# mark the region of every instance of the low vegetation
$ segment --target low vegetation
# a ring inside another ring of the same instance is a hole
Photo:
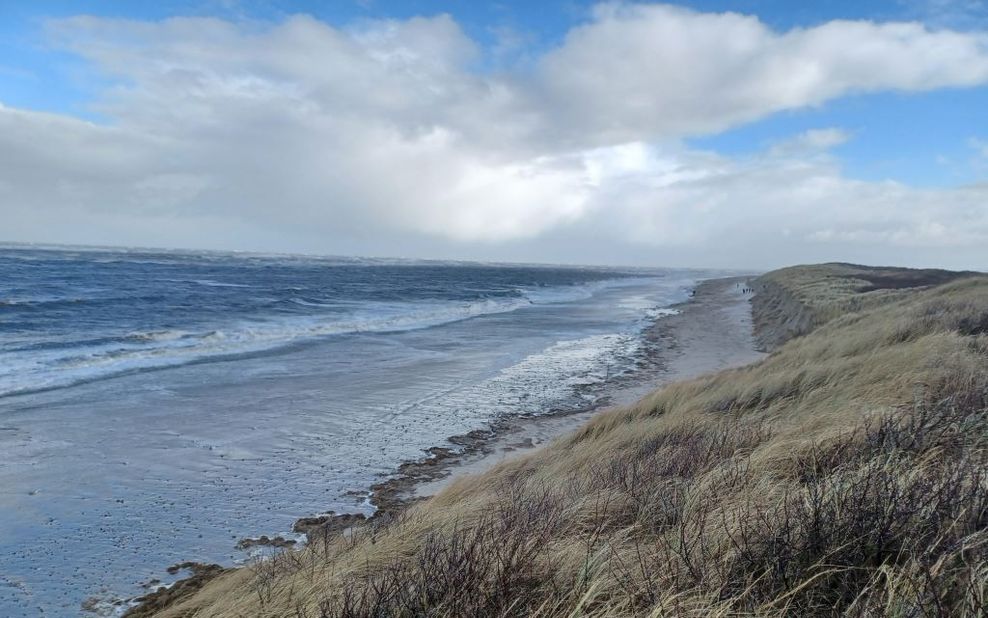
[[[774,348],[793,337],[807,334],[820,325],[838,316],[880,306],[895,300],[906,298],[917,289],[946,283],[956,279],[977,276],[975,272],[961,272],[931,269],[882,268],[839,263],[791,267],[771,272],[759,278],[756,285],[759,293],[753,300],[754,317],[756,321],[758,338],[766,349]]]
[[[988,278],[971,274],[826,265],[779,270],[754,282],[762,303],[754,306],[761,331],[776,330],[762,341],[779,347],[760,363],[665,387],[631,407],[606,413],[546,449],[509,461],[483,475],[462,480],[389,522],[373,522],[250,567],[222,574],[161,612],[162,616],[291,616],[301,618],[404,616],[984,616],[988,610]]]

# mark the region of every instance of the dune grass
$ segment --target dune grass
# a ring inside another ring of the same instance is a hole
[[[875,271],[841,264],[778,270],[757,282],[762,294],[784,295],[814,315],[808,334],[788,341],[759,363],[664,387],[632,406],[605,413],[546,448],[509,461],[479,476],[464,478],[390,522],[377,522],[213,579],[199,591],[164,610],[162,616],[287,616],[315,618],[382,616],[726,616],[748,615],[921,616],[985,616],[988,609],[988,277],[906,276],[924,271]]]
[[[857,312],[884,305],[910,296],[919,288],[944,284],[957,279],[976,276],[980,273],[950,271],[935,269],[915,269],[862,266],[842,263],[831,263],[818,265],[790,267],[773,271],[759,278],[756,284],[759,293],[753,300],[754,317],[759,327],[758,337],[765,347],[771,349],[793,337],[806,334],[827,321],[848,313]]]

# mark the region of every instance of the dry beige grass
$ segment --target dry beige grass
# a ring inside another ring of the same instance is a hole
[[[366,526],[349,539],[338,538],[218,577],[194,595],[167,609],[161,616],[548,616],[734,616],[739,615],[984,616],[988,599],[988,277],[968,277],[933,287],[867,291],[882,271],[859,272],[847,264],[780,270],[759,281],[763,295],[785,295],[812,315],[815,331],[788,342],[760,363],[665,387],[630,407],[600,415],[578,431],[545,448],[458,483],[389,524]]]
[[[884,305],[895,300],[909,297],[919,288],[947,283],[958,278],[979,275],[972,272],[959,272],[931,269],[879,268],[840,263],[790,267],[771,272],[759,278],[757,285],[760,293],[754,300],[755,317],[760,327],[759,338],[766,347],[773,348],[792,337],[805,334],[829,320],[851,312],[857,312]]]

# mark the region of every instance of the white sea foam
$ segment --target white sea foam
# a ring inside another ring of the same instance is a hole
[[[593,293],[573,286],[563,291],[539,290],[524,296],[467,302],[421,303],[369,303],[343,316],[292,316],[231,323],[218,328],[195,332],[180,329],[130,333],[116,341],[83,348],[65,348],[43,351],[31,350],[7,352],[0,368],[0,396],[56,388],[130,372],[181,365],[215,357],[255,353],[324,336],[360,333],[397,332],[431,327],[481,316],[513,311],[537,303],[577,300]],[[303,303],[314,307],[318,303]]]
[[[92,346],[6,352],[0,368],[0,396],[58,388],[122,374],[183,365],[215,358],[257,353],[328,336],[361,333],[399,332],[427,328],[487,315],[511,312],[528,306],[582,301],[605,289],[640,284],[641,278],[624,278],[577,285],[518,289],[519,296],[486,299],[472,302],[421,302],[365,303],[333,315],[277,316],[261,319],[235,321],[199,331],[172,329],[133,333]],[[345,308],[342,304],[320,303],[292,297],[291,302],[311,308]],[[643,309],[636,306],[649,319],[654,319],[669,309]],[[208,280],[196,280],[205,285],[236,286],[241,285]],[[601,340],[597,344],[608,346],[613,342]]]
[[[514,399],[512,411],[530,414],[544,413],[552,403],[569,400],[572,406],[574,397],[583,397],[591,404],[592,396],[587,388],[603,384],[610,378],[625,372],[631,368],[641,348],[641,341],[637,334],[609,333],[559,342],[539,353],[527,357],[520,362],[503,370],[487,385],[502,392],[502,398]],[[586,389],[581,394],[580,388]]]

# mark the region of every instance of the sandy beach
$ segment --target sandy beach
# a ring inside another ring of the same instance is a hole
[[[658,318],[646,334],[650,352],[647,366],[641,370],[649,373],[648,379],[640,375],[617,379],[604,404],[580,412],[505,419],[489,428],[450,438],[448,445],[435,447],[429,457],[403,464],[397,475],[373,486],[370,501],[384,513],[402,508],[407,502],[432,496],[461,477],[482,472],[505,460],[544,446],[554,439],[575,429],[597,414],[612,407],[630,404],[662,385],[723,369],[743,365],[761,359],[765,354],[756,349],[749,296],[744,291],[748,277],[729,277],[699,282],[691,299],[673,307],[675,313]]]
[[[606,396],[597,400],[599,404],[580,411],[507,416],[484,428],[447,438],[444,443],[428,449],[428,456],[401,464],[394,474],[373,485],[367,494],[353,493],[362,506],[358,509],[299,517],[293,530],[306,533],[311,541],[340,533],[369,520],[386,522],[413,502],[424,500],[461,478],[483,472],[502,462],[546,446],[555,439],[576,429],[596,415],[612,408],[630,404],[663,385],[722,369],[743,365],[761,359],[765,354],[756,349],[749,296],[743,292],[749,277],[731,277],[706,280],[699,283],[688,300],[672,307],[648,328],[644,336],[648,352],[637,372],[611,377]],[[186,562],[189,585],[196,585],[220,572],[220,566]],[[164,589],[146,599],[141,609],[166,606],[173,595],[183,594],[180,588]],[[281,537],[246,540],[251,545],[287,546]],[[375,508],[369,518],[365,515],[367,502]]]

